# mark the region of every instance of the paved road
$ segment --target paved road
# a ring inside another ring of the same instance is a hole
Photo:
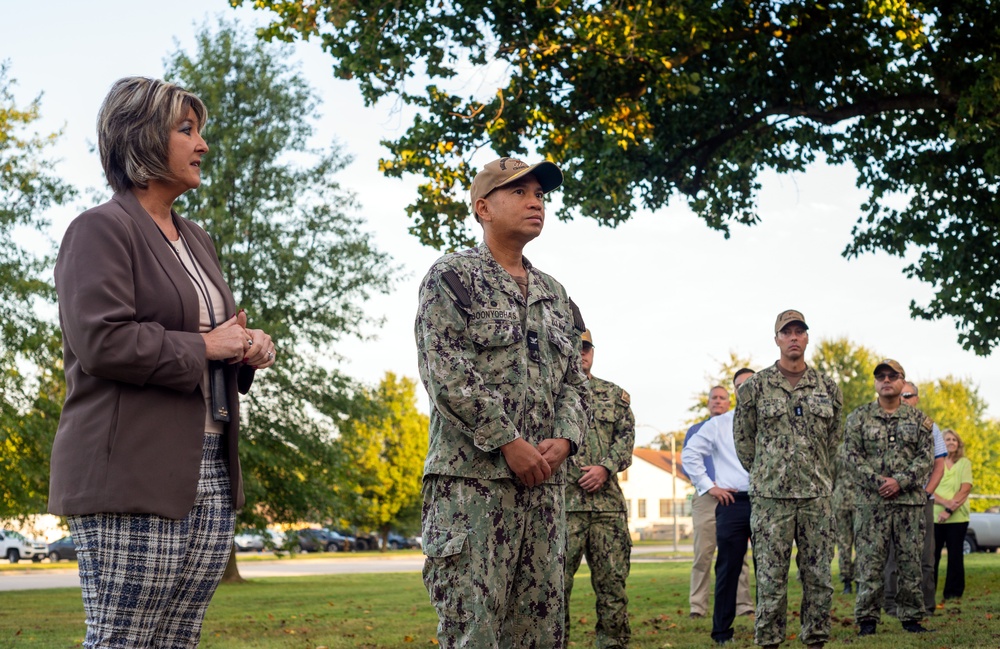
[[[422,555],[390,555],[385,556],[373,555],[361,555],[356,557],[320,558],[314,559],[259,561],[244,561],[240,563],[240,574],[246,578],[260,578],[355,573],[415,572],[421,571],[424,561]],[[75,564],[68,564],[66,569],[7,571],[0,572],[0,591],[79,587],[78,573]],[[633,561],[651,560],[643,555],[672,551],[672,545],[640,546],[633,549]],[[681,545],[678,549],[682,552],[691,552],[691,545]]]

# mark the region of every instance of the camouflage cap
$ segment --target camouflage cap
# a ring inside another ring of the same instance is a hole
[[[484,166],[477,174],[473,180],[471,188],[471,201],[474,207],[477,200],[486,196],[494,190],[510,183],[528,174],[533,174],[542,187],[543,192],[547,193],[561,185],[563,181],[563,175],[560,169],[552,162],[544,161],[531,165],[511,157],[504,157],[493,161]]]
[[[778,315],[776,319],[774,331],[775,334],[779,333],[784,327],[793,322],[799,322],[807,331],[809,328],[801,312],[794,310],[785,310]]]
[[[593,347],[593,341],[591,331],[587,328],[581,335],[581,339],[584,343],[588,343]]]
[[[898,361],[891,359],[884,359],[877,364],[873,372],[873,375],[878,373],[881,368],[887,368],[899,374],[904,378],[906,376],[903,368]]]

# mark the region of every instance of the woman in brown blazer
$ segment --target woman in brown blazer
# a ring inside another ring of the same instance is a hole
[[[200,133],[207,115],[201,99],[175,85],[137,76],[116,81],[101,108],[97,125],[101,161],[114,194],[110,201],[82,214],[71,223],[60,246],[55,272],[63,339],[67,394],[52,451],[49,512],[66,516],[79,553],[79,568],[87,620],[85,647],[197,647],[202,618],[227,563],[233,538],[234,512],[244,503],[238,454],[239,404],[237,390],[247,391],[255,370],[272,366],[276,348],[265,331],[248,328],[244,311],[238,312],[208,233],[171,209],[176,197],[200,185],[201,159],[209,150]]]

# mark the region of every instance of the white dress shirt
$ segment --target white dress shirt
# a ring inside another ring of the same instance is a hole
[[[682,463],[686,472],[700,495],[707,493],[713,486],[745,492],[749,489],[749,474],[739,461],[736,451],[733,433],[734,409],[708,420],[690,439],[682,451]],[[716,476],[715,483],[708,477],[702,455],[710,455],[714,464]]]

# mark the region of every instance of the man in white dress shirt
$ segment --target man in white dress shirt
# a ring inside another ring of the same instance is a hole
[[[738,459],[733,436],[733,424],[734,410],[729,411],[709,420],[689,441],[682,451],[682,463],[699,495],[709,494],[717,501],[716,516],[717,557],[712,637],[719,645],[732,641],[739,580],[744,565],[750,532],[749,475]],[[740,385],[755,372],[743,367],[734,374],[734,384],[738,402]],[[703,458],[704,454],[710,456],[715,468],[715,480],[709,479]]]

